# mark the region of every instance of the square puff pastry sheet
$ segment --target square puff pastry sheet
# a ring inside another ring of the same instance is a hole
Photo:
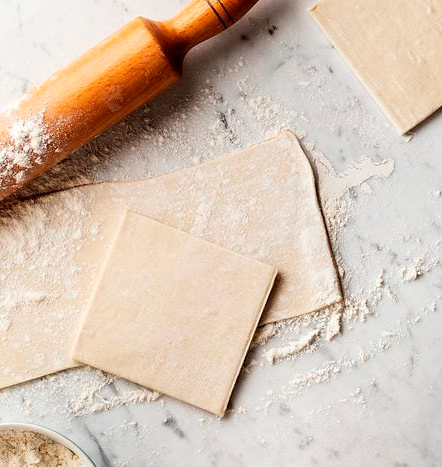
[[[311,15],[395,125],[402,135],[420,123],[442,106],[442,2],[438,0],[322,0],[310,9]]]
[[[130,211],[125,216],[96,286],[72,354],[74,359],[138,383],[206,410],[220,416],[224,415],[228,401],[274,281],[277,272],[275,268],[199,239]]]

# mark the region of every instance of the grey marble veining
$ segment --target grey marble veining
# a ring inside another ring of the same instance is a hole
[[[262,115],[258,123],[247,110],[258,96],[268,96],[281,103],[280,114],[287,113],[287,122],[306,132],[304,142],[314,142],[340,172],[364,155],[376,161],[393,158],[396,170],[388,180],[369,180],[373,195],[353,188],[354,211],[341,239],[340,250],[351,278],[350,293],[371,288],[382,270],[387,281],[394,286],[398,301],[383,298],[365,323],[345,323],[343,336],[292,362],[254,368],[240,377],[231,404],[232,410],[223,421],[166,397],[152,403],[131,405],[72,419],[62,409],[63,393],[51,399],[34,393],[30,412],[22,405],[27,393],[26,387],[11,391],[4,406],[0,406],[0,421],[28,421],[56,428],[82,445],[99,466],[161,466],[165,465],[206,466],[437,466],[442,464],[440,401],[442,387],[441,362],[442,354],[442,272],[437,266],[414,282],[404,283],[397,278],[397,267],[426,255],[441,261],[442,198],[434,194],[442,189],[442,112],[423,124],[409,143],[402,139],[305,11],[312,0],[261,0],[255,9],[232,30],[197,48],[186,60],[182,83],[151,105],[147,124],[142,111],[61,165],[62,173],[53,174],[62,186],[68,182],[63,173],[77,173],[95,180],[142,178],[179,169],[264,139],[272,129],[273,115]],[[0,3],[0,106],[9,102],[137,15],[160,20],[170,16],[180,9],[187,1],[104,0],[60,2],[53,0],[8,0]],[[295,376],[341,358],[357,360],[356,365],[292,398],[277,397]],[[187,110],[186,137],[177,143],[172,136],[161,146],[143,138],[142,124],[157,128],[177,125],[177,116],[183,108]],[[392,328],[401,336],[374,358],[362,363],[359,357],[361,349],[369,349]],[[222,145],[209,145],[212,122],[218,123],[226,135]],[[108,389],[110,397],[123,389],[121,382]],[[204,88],[212,94],[211,103],[201,98]],[[271,390],[275,401],[266,407]],[[90,161],[93,152],[98,161]]]

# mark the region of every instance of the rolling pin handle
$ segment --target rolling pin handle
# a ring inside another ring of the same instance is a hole
[[[170,20],[159,24],[163,34],[168,38],[170,45],[176,52],[182,60],[189,50],[200,43],[218,34],[231,26],[240,19],[256,4],[258,0],[193,0],[189,5],[176,16]]]

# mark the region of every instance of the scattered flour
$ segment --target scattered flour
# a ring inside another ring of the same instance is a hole
[[[412,265],[403,265],[399,267],[398,268],[398,272],[404,281],[407,282],[413,281],[418,278],[421,273],[420,269],[416,266],[418,265],[410,264]]]
[[[264,352],[265,357],[269,363],[273,364],[278,361],[285,360],[290,358],[292,359],[297,356],[300,352],[304,350],[311,345],[318,335],[320,331],[314,330],[309,333],[300,339],[296,341],[292,342],[288,345],[283,347],[277,348],[272,348]]]
[[[313,368],[303,373],[298,374],[285,385],[282,388],[280,393],[273,391],[267,391],[267,396],[264,401],[264,407],[257,407],[256,411],[264,409],[266,410],[275,402],[279,400],[288,400],[297,397],[313,386],[329,383],[333,379],[345,372],[350,372],[372,359],[381,352],[388,350],[393,343],[397,342],[406,337],[406,333],[396,330],[382,332],[378,340],[371,343],[370,347],[366,349],[359,349],[356,355],[352,357],[342,357],[336,360],[332,360],[328,361],[323,365],[317,368]],[[359,393],[354,393],[354,397],[359,395]]]
[[[258,328],[254,336],[253,340],[251,344],[251,348],[261,345],[263,345],[278,333],[278,328],[277,323],[271,323]]]
[[[440,266],[440,260],[436,258],[432,258],[428,255],[399,266],[397,269],[397,271],[401,279],[405,282],[410,282],[414,281],[424,274],[429,272],[435,268],[435,267]]]
[[[339,310],[332,312],[330,318],[326,331],[325,339],[326,338],[329,342],[330,341],[341,334],[341,325],[342,313],[342,309],[339,309]]]
[[[296,394],[299,394],[313,385],[326,382],[329,382],[332,377],[340,373],[341,374],[343,361],[332,361],[327,363],[324,367],[317,369],[313,369],[306,373],[297,375],[294,379],[291,380],[285,388],[283,388],[283,392],[285,395],[292,396]]]
[[[314,147],[310,147],[317,163],[318,169],[321,173],[321,196],[329,202],[339,200],[352,188],[361,186],[365,192],[372,193],[372,190],[366,182],[373,177],[384,178],[388,178],[394,171],[394,160],[384,160],[380,162],[375,162],[367,157],[362,157],[356,162],[350,165],[344,173],[339,173],[335,171],[328,160],[326,160],[322,154],[314,151]]]
[[[146,402],[150,402],[158,400],[162,395],[157,392],[142,388],[135,390],[130,390],[109,399],[105,398],[92,388],[83,392],[78,401],[71,402],[70,406],[73,414],[75,417],[87,415],[98,412],[106,411],[118,407],[130,404],[138,404]]]

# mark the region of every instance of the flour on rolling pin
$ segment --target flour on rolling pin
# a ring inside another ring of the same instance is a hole
[[[16,119],[7,130],[9,143],[4,147],[0,149],[0,189],[5,185],[11,183],[12,178],[17,186],[23,178],[28,168],[33,164],[41,164],[42,161],[41,156],[47,151],[52,139],[44,122],[44,112],[28,118],[24,120]],[[10,112],[5,112],[6,115]]]
[[[30,90],[19,102],[0,115],[0,200],[11,194],[24,184],[46,171],[137,109],[179,81],[184,58],[189,50],[198,44],[223,31],[236,23],[258,0],[193,0],[174,18],[161,23],[138,17],[34,89]]]

